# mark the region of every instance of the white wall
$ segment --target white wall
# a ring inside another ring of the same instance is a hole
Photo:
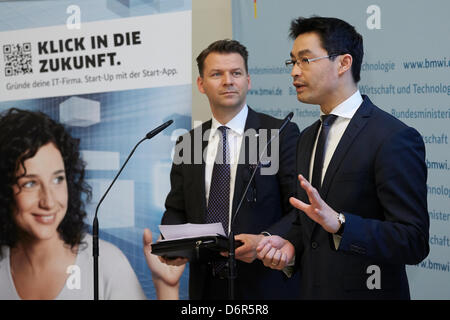
[[[196,59],[200,52],[204,49],[211,43],[219,39],[232,38],[232,25],[231,0],[193,0],[192,3],[192,89],[192,125],[196,121],[205,121],[211,118],[211,114],[209,104],[206,96],[202,94],[198,91],[196,83],[198,75],[198,71]]]

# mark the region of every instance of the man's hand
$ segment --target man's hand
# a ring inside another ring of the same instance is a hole
[[[328,232],[332,233],[336,233],[340,228],[340,224],[337,218],[338,213],[326,204],[321,198],[318,191],[300,174],[298,178],[301,186],[306,192],[310,203],[309,205],[293,197],[289,198],[291,205],[307,214],[312,220],[319,224]]]
[[[265,266],[273,269],[280,270],[284,269],[287,265],[287,264],[293,260],[295,253],[295,249],[293,245],[288,241],[278,236],[272,236],[268,237],[265,237],[261,240],[256,249],[258,259],[262,260]]]
[[[235,251],[235,255],[236,259],[248,263],[252,263],[256,259],[257,255],[256,248],[258,244],[264,237],[264,235],[258,234],[259,235],[251,234],[239,234],[235,236],[235,240],[239,240],[243,242],[243,245],[239,246]],[[220,253],[223,256],[228,257],[228,252],[225,251]]]

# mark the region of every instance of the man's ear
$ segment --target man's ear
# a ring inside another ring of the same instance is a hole
[[[345,54],[341,56],[340,57],[339,69],[338,71],[339,75],[343,75],[346,72],[351,70],[351,68],[353,60],[352,56],[349,54]]]
[[[200,92],[204,94],[205,92],[203,86],[203,79],[200,75],[197,79],[197,83],[198,89]]]

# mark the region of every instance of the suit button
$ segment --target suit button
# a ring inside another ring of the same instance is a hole
[[[314,242],[311,243],[311,247],[314,249],[317,249],[318,247],[318,243],[314,241]]]

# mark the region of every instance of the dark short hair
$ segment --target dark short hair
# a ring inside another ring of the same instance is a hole
[[[314,16],[309,18],[300,17],[292,21],[291,24],[289,36],[294,40],[300,35],[305,33],[312,32],[316,33],[319,37],[322,43],[322,47],[326,50],[328,54],[344,54],[348,53],[352,56],[353,60],[351,71],[355,83],[359,82],[360,78],[360,73],[363,56],[363,38],[352,25],[342,20],[335,18]]]
[[[245,46],[244,46],[239,42],[235,40],[225,39],[223,40],[219,40],[212,43],[205,49],[200,53],[196,59],[200,76],[203,77],[204,62],[208,55],[213,52],[218,53],[237,53],[241,55],[244,60],[246,73],[248,73],[248,52]]]
[[[79,140],[71,137],[62,124],[58,123],[42,112],[27,111],[13,108],[0,114],[0,175],[1,179],[0,188],[0,248],[3,244],[14,248],[19,240],[19,231],[13,219],[14,196],[13,187],[19,179],[16,175],[21,166],[25,170],[24,162],[33,157],[41,147],[49,143],[53,143],[61,153],[64,162],[66,179],[68,191],[68,203],[66,215],[58,227],[58,232],[62,240],[72,248],[76,245],[80,244],[86,230],[86,226],[83,221],[85,217],[83,196],[87,196],[84,200],[91,200],[91,188],[84,182],[85,172],[85,165],[80,156],[79,149]]]

